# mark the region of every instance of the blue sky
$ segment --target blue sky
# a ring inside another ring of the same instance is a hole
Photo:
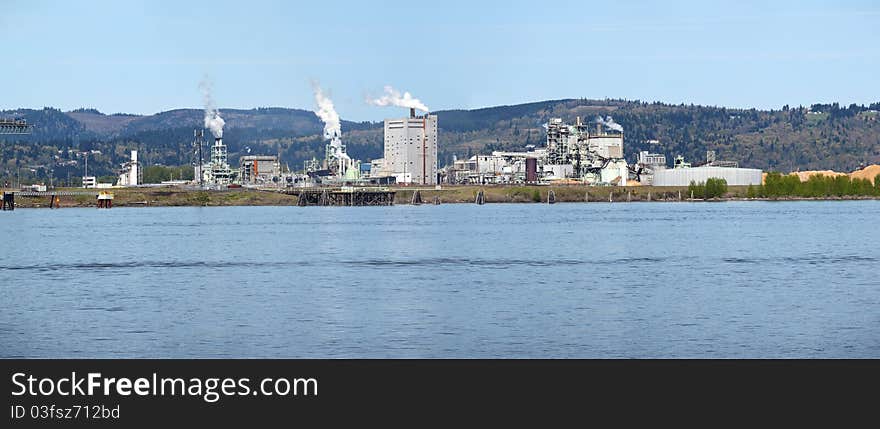
[[[772,108],[818,102],[867,103],[880,100],[880,1],[772,1],[762,2],[646,1],[598,2],[576,1],[386,1],[380,2],[310,1],[84,1],[0,0],[4,11],[0,16],[0,79],[6,83],[0,95],[0,109],[51,106],[67,109],[93,107],[105,112],[151,113],[180,107],[202,107],[198,83],[207,75],[213,81],[215,102],[224,109],[275,106],[314,109],[310,80],[315,78],[329,91],[342,118],[353,120],[378,120],[393,113],[394,108],[370,106],[363,101],[369,95],[379,95],[386,84],[410,92],[434,110],[479,107],[563,98],[619,98],[738,107]]]

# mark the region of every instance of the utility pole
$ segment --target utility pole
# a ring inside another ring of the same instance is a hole
[[[202,143],[203,139],[204,131],[200,129],[196,129],[194,132],[194,144],[198,147],[197,151],[198,155],[198,169],[199,175],[198,179],[200,187],[204,187],[204,183],[203,181],[204,175],[202,170],[204,165],[203,161],[202,148]]]

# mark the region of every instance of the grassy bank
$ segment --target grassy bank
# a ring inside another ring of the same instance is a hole
[[[400,187],[396,188],[395,202],[399,204],[407,204],[411,202],[413,193],[418,189],[424,203],[431,203],[435,197],[439,197],[441,203],[474,203],[478,192],[482,189],[485,203],[547,203],[550,192],[554,193],[556,202],[603,202],[675,201],[689,198],[686,187],[652,187],[648,186],[630,187],[551,186],[508,186],[504,185],[478,186],[443,186],[441,190],[430,188],[412,188]],[[731,197],[745,196],[746,187],[730,187],[729,193]]]
[[[444,186],[440,189],[415,187],[392,187],[396,191],[395,204],[401,205],[410,204],[414,191],[419,190],[423,204],[431,204],[436,196],[442,204],[455,203],[474,203],[478,192],[482,189],[485,203],[546,203],[550,192],[554,192],[556,202],[635,202],[688,200],[690,195],[687,187],[655,187],[651,186],[623,187],[549,186],[512,186],[498,185],[482,186],[462,185],[458,186]],[[123,188],[110,190],[114,195],[114,207],[219,206],[293,206],[297,204],[297,197],[274,192],[244,189],[235,189],[220,191],[204,191],[170,187],[166,188]],[[873,199],[877,198],[850,196],[816,198],[796,197],[751,198],[747,186],[730,186],[722,200],[756,199],[763,200],[828,200]],[[96,198],[88,196],[61,196],[61,207],[97,207]],[[49,197],[32,198],[16,197],[16,206],[22,208],[49,207]],[[78,188],[66,190],[83,191]]]
[[[107,190],[114,194],[113,207],[151,206],[271,206],[296,205],[297,197],[279,193],[240,189],[236,189],[220,191],[203,191],[169,187],[170,188],[123,188]],[[79,196],[64,196],[60,198],[61,208],[70,207],[97,207],[97,202],[94,197],[83,195]],[[26,208],[31,207],[49,207],[49,198],[16,197],[16,207]],[[84,189],[75,188],[64,190],[81,191]]]

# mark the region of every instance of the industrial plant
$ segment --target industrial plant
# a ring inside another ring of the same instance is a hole
[[[478,154],[462,160],[454,159],[452,165],[445,168],[440,173],[448,184],[580,184],[594,186],[634,186],[643,185],[666,186],[688,186],[691,181],[704,182],[709,178],[724,178],[729,185],[760,185],[762,178],[762,170],[741,168],[734,162],[716,160],[714,151],[708,151],[706,163],[694,167],[678,155],[672,168],[667,168],[666,155],[642,150],[634,163],[628,164],[624,156],[624,129],[609,116],[603,117],[599,116],[590,124],[584,123],[580,117],[575,118],[574,124],[565,123],[561,118],[552,118],[544,127],[546,131],[546,143],[544,147],[527,146],[523,151],[494,151],[489,155]]]
[[[624,129],[609,116],[605,118],[598,117],[593,124],[585,124],[578,116],[574,125],[565,123],[561,118],[552,118],[546,125],[546,144],[544,148],[527,147],[523,152],[496,151],[489,155],[476,155],[466,160],[455,160],[446,173],[450,183],[496,184],[501,183],[577,183],[591,185],[605,185],[626,186],[630,174],[624,155]]]
[[[355,159],[348,155],[339,119],[332,101],[315,85],[316,113],[325,124],[323,136],[326,140],[323,159],[314,158],[304,162],[300,173],[283,169],[278,155],[241,155],[238,169],[233,169],[228,163],[226,146],[222,142],[222,129],[217,129],[218,111],[206,116],[206,126],[215,135],[208,162],[194,162],[196,181],[209,188],[236,185],[255,187],[296,188],[388,185],[493,184],[540,184],[604,186],[687,186],[691,181],[704,182],[709,178],[724,178],[729,185],[757,185],[761,183],[762,170],[742,168],[735,162],[717,160],[714,151],[709,151],[705,162],[694,165],[677,156],[672,166],[668,166],[666,154],[641,151],[632,163],[627,163],[624,153],[624,128],[609,116],[596,118],[588,123],[577,116],[573,123],[565,123],[562,118],[552,118],[544,125],[546,141],[543,147],[528,146],[520,151],[493,151],[490,155],[478,154],[466,159],[453,158],[452,164],[440,169],[438,165],[439,116],[426,113],[419,115],[416,107],[409,107],[409,117],[384,119],[383,157],[367,161]],[[136,185],[137,154],[133,150],[132,161],[122,167],[119,184]],[[196,130],[198,153],[201,153],[201,130]]]
[[[438,115],[429,113],[428,107],[409,93],[386,86],[383,96],[368,100],[371,105],[406,108],[409,116],[388,118],[383,121],[383,157],[364,161],[352,158],[347,152],[340,116],[329,96],[315,80],[312,84],[317,116],[323,124],[322,136],[325,141],[323,159],[313,158],[303,162],[301,171],[295,172],[281,163],[280,154],[251,154],[249,149],[239,156],[237,168],[230,165],[228,149],[223,140],[225,122],[213,101],[210,84],[204,82],[200,85],[204,96],[204,128],[195,130],[193,145],[193,181],[188,184],[204,189],[222,189],[233,187],[269,188],[304,196],[301,200],[315,204],[334,203],[353,204],[365,202],[383,204],[393,200],[384,187],[377,195],[363,194],[364,190],[386,185],[439,186],[443,184],[479,185],[527,184],[540,185],[633,186],[686,186],[713,178],[725,179],[728,185],[761,185],[762,170],[742,168],[735,162],[717,160],[714,151],[708,151],[705,162],[691,164],[679,155],[669,167],[666,154],[641,150],[631,164],[625,159],[625,129],[610,116],[597,116],[588,121],[577,115],[571,122],[558,117],[550,118],[544,125],[545,142],[542,146],[528,145],[520,150],[493,151],[489,154],[477,154],[464,159],[452,158],[452,164],[439,168],[438,159],[440,125]],[[143,186],[143,169],[137,151],[132,149],[130,159],[117,170],[117,186]],[[110,184],[99,184],[92,175],[83,179],[84,187],[105,187]],[[204,129],[210,131],[214,143],[206,146]],[[25,123],[7,122],[8,127],[24,127]],[[650,145],[660,145],[659,140],[649,140]]]

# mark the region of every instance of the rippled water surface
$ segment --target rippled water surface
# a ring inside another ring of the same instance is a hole
[[[369,207],[295,207],[36,209],[0,213],[0,357],[743,357],[880,357],[880,201],[800,202],[518,204]]]

